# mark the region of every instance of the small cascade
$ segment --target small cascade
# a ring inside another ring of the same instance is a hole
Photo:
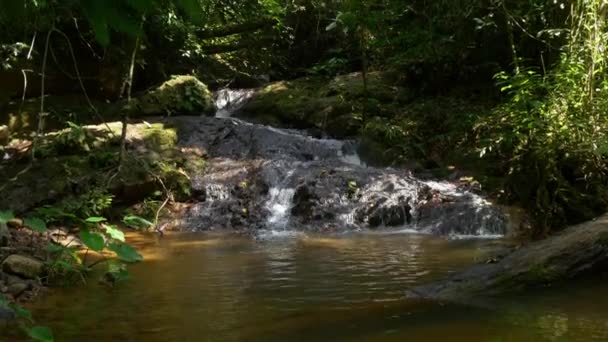
[[[216,108],[216,117],[221,118],[226,118],[230,117],[247,103],[247,101],[253,97],[255,93],[256,89],[233,89],[225,88],[217,91],[214,95],[214,100]]]
[[[416,232],[456,238],[469,237],[498,237],[506,234],[507,217],[499,208],[457,182],[421,180],[405,169],[368,167],[362,162],[356,152],[357,146],[355,142],[314,138],[301,131],[279,129],[232,119],[206,118],[175,118],[188,121],[181,124],[184,145],[198,147],[206,151],[209,165],[205,173],[192,178],[194,192],[205,194],[198,197],[202,202],[192,205],[190,225],[195,229],[226,229],[279,232],[302,231],[315,231],[330,232],[368,229],[386,232]],[[234,110],[231,100],[236,98],[232,93],[223,93],[227,100],[218,102],[218,109]]]
[[[270,214],[266,221],[269,228],[277,230],[285,230],[289,222],[290,212],[292,206],[292,202],[295,191],[293,188],[284,188],[272,187],[269,192],[269,198],[266,207],[269,210]]]
[[[290,165],[280,162],[275,163],[270,163],[271,167],[263,171],[263,175],[270,187],[268,193],[267,200],[264,207],[268,212],[265,226],[272,231],[284,231],[288,229],[295,190],[290,183],[291,179],[298,164]]]

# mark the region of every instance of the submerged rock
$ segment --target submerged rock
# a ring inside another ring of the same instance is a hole
[[[40,276],[44,269],[44,264],[40,261],[31,257],[23,256],[14,254],[6,258],[2,264],[2,270],[7,273],[17,275],[23,277],[27,279],[34,279]]]

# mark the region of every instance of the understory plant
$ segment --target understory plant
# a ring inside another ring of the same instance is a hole
[[[530,210],[536,227],[535,235],[544,236],[552,229],[591,218],[607,207],[608,201],[608,140],[604,134],[608,129],[608,56],[605,51],[605,44],[608,39],[608,24],[606,20],[608,2],[600,0],[584,0],[575,2],[571,10],[571,23],[568,32],[568,44],[561,49],[561,58],[553,68],[547,71],[527,67],[516,59],[513,73],[502,72],[494,76],[498,84],[507,95],[509,100],[494,110],[493,114],[477,123],[476,131],[481,141],[480,155],[501,164],[507,174],[506,187],[510,195]]]

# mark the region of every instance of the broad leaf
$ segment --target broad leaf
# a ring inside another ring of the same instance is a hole
[[[106,233],[113,239],[123,242],[125,241],[125,237],[124,233],[115,226],[111,225],[106,225],[108,226],[105,226]]]
[[[16,314],[21,318],[30,319],[30,320],[32,319],[32,315],[30,311],[20,306],[16,305],[13,308]]]
[[[24,221],[24,225],[35,231],[39,233],[43,233],[47,231],[47,227],[46,223],[42,219],[34,217],[30,217],[32,218],[26,218]]]
[[[105,243],[105,241],[102,235],[98,233],[94,233],[86,230],[80,233],[80,237],[83,243],[90,249],[94,251],[100,252],[104,249]]]
[[[129,245],[124,243],[112,243],[107,247],[115,253],[120,260],[131,263],[136,262],[142,261],[143,257],[136,249]]]
[[[107,221],[107,219],[102,217],[90,217],[86,219],[85,222],[90,223],[99,223]]]
[[[6,223],[11,220],[15,218],[13,212],[11,211],[0,211],[0,223]]]
[[[54,342],[54,338],[52,332],[48,327],[40,326],[34,326],[36,327],[27,328],[26,331],[29,336],[33,339],[37,341],[44,342]]]
[[[131,227],[140,228],[147,228],[155,225],[151,222],[141,217],[134,215],[128,215],[123,218],[123,222],[129,226]]]
[[[55,253],[62,252],[67,248],[61,245],[54,244],[50,244],[45,247],[45,250],[51,253]]]

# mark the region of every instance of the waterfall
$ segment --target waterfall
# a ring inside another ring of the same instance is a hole
[[[266,227],[275,231],[283,231],[287,230],[290,219],[293,200],[295,192],[294,188],[290,186],[290,180],[295,171],[293,167],[285,172],[283,171],[286,166],[281,163],[276,163],[273,168],[266,172],[266,177],[271,185],[269,190],[268,199],[265,204],[265,208],[269,213],[266,220]]]

